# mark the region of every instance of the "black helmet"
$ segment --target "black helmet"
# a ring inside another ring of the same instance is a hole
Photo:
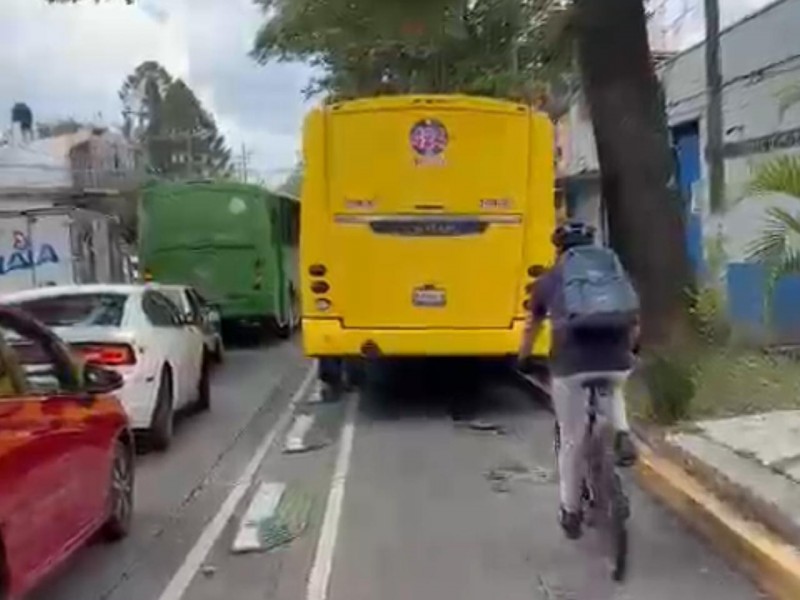
[[[577,221],[569,221],[557,226],[553,234],[551,240],[553,244],[558,250],[562,252],[574,247],[594,244],[596,230],[593,226]]]

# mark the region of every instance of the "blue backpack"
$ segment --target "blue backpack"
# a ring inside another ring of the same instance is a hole
[[[568,328],[584,330],[628,328],[634,323],[639,311],[639,299],[627,273],[615,253],[611,249],[592,246],[579,246],[567,250],[561,258],[561,265],[563,281],[563,300],[565,324]]]

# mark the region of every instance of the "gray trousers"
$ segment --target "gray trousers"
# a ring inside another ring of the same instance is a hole
[[[597,410],[608,419],[615,431],[629,431],[623,387],[631,371],[615,371],[611,372],[587,372],[564,377],[552,377],[552,400],[560,429],[561,443],[558,459],[560,479],[560,498],[562,507],[571,512],[577,512],[581,506],[581,486],[585,473],[586,466],[585,453],[585,439],[587,424],[588,391],[582,387],[584,382],[590,379],[605,378],[613,383],[611,393],[599,395]]]

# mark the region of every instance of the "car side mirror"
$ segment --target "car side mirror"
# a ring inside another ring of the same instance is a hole
[[[103,394],[112,392],[121,388],[124,382],[122,376],[117,372],[91,364],[87,364],[84,369],[84,378],[86,389],[90,394]]]
[[[221,321],[221,311],[219,307],[215,305],[211,305],[206,308],[206,315],[209,322],[213,324],[219,324]]]

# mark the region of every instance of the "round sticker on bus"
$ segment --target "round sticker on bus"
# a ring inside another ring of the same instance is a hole
[[[423,157],[434,157],[440,155],[445,149],[448,143],[448,134],[444,125],[437,120],[431,119],[426,119],[418,122],[413,126],[410,135],[410,142],[413,149],[417,154]]]

